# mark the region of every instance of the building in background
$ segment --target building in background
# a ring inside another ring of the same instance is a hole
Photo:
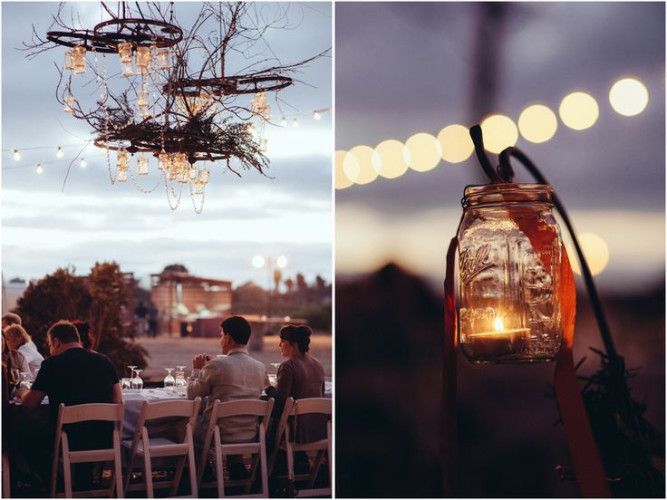
[[[2,281],[2,313],[3,315],[10,311],[15,307],[18,300],[23,294],[27,287],[27,282],[23,279],[16,277],[5,284],[4,277]]]
[[[174,264],[165,267],[161,273],[151,275],[151,301],[156,310],[158,333],[165,333],[171,336],[175,334],[183,336],[195,335],[200,336],[208,336],[208,332],[194,332],[198,319],[219,318],[229,313],[232,308],[232,281],[198,277],[190,275],[186,267],[180,264]],[[198,322],[203,325],[215,325],[215,335],[219,335],[219,322]]]

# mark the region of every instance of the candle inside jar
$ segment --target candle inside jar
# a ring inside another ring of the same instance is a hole
[[[527,347],[530,337],[530,328],[505,329],[502,318],[497,317],[494,321],[494,327],[495,331],[475,334],[470,334],[469,339],[474,358],[483,358],[510,355],[519,352]]]

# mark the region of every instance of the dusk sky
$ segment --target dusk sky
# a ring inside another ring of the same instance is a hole
[[[528,105],[543,104],[557,115],[560,101],[572,91],[585,91],[597,101],[600,115],[592,127],[574,131],[560,121],[551,141],[533,144],[520,136],[516,145],[532,159],[552,183],[569,212],[578,233],[594,233],[606,242],[610,262],[596,280],[601,287],[623,291],[658,285],[664,279],[665,125],[665,3],[615,2],[534,2],[504,3],[504,20],[494,32],[484,50],[495,51],[497,95],[488,109],[474,110],[483,96],[473,96],[475,47],[482,3],[438,2],[344,2],[336,4],[336,146],[340,159],[355,146],[365,145],[374,148],[387,138],[403,142],[416,133],[425,132],[436,136],[447,125],[460,124],[468,128],[492,112],[506,115],[515,122]],[[444,257],[449,240],[454,236],[461,213],[460,201],[465,185],[486,182],[475,156],[458,164],[442,161],[429,172],[409,171],[394,179],[380,177],[369,183],[336,190],[336,270],[339,277],[371,271],[392,260],[441,286],[444,275]],[[649,91],[648,106],[637,116],[622,116],[611,108],[608,93],[614,81],[630,75],[642,81]],[[531,182],[533,178],[515,161],[516,181]]]
[[[88,125],[64,112],[54,97],[59,74],[54,65],[62,66],[66,49],[60,46],[30,59],[19,48],[30,39],[32,26],[44,36],[57,9],[58,3],[2,2],[2,271],[5,282],[13,278],[36,279],[71,263],[79,274],[87,274],[96,261],[117,261],[123,271],[132,272],[147,287],[149,275],[172,263],[183,263],[193,275],[232,280],[235,287],[249,280],[267,286],[268,270],[252,268],[251,258],[258,254],[268,257],[287,256],[289,263],[283,274],[293,278],[299,271],[312,283],[317,275],[332,281],[332,188],[331,184],[332,114],[325,111],[317,122],[312,111],[332,107],[332,60],[330,55],[314,61],[294,75],[295,84],[279,93],[280,105],[276,104],[273,93],[268,94],[274,125],[267,125],[269,168],[265,177],[254,171],[242,171],[242,178],[213,166],[202,214],[195,213],[189,194],[184,191],[179,208],[170,210],[163,186],[143,195],[130,183],[111,185],[105,152],[91,144],[82,149],[92,136]],[[313,56],[332,47],[331,5],[327,3],[261,4],[250,7],[259,16],[271,16],[279,9],[287,13],[286,29],[269,30],[255,51],[282,64],[290,64]],[[73,8],[80,16],[84,29],[110,17],[95,3],[67,3],[66,13]],[[175,16],[186,30],[202,6],[199,2],[175,3]],[[80,151],[88,166],[81,168],[78,160],[73,163],[66,181],[68,166]],[[154,187],[158,179],[155,175],[141,185],[147,191]],[[19,148],[22,158],[18,162],[12,158],[12,149]],[[285,116],[289,125],[284,128],[275,125]],[[61,160],[54,154],[61,145],[65,154]],[[231,61],[229,66],[240,65],[246,61]],[[44,173],[35,172],[39,162]],[[292,126],[296,118],[300,127]]]

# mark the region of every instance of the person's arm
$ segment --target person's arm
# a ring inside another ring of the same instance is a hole
[[[273,397],[278,402],[284,402],[287,398],[291,396],[293,375],[291,367],[287,363],[282,363],[279,367],[277,373],[277,382],[275,388],[267,388],[266,392],[268,397]]]
[[[21,400],[22,405],[27,408],[32,410],[38,407],[46,395],[47,394],[39,390],[25,389],[20,389],[17,393],[17,395]]]
[[[208,362],[208,356],[202,355],[198,355],[193,358],[193,371],[188,382],[187,391],[187,397],[192,400],[199,396],[203,398],[210,394],[209,373],[208,365],[205,364]]]
[[[123,398],[121,384],[118,382],[113,385],[112,402],[115,404],[123,403]]]

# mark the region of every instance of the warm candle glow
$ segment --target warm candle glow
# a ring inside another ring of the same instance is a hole
[[[504,327],[503,322],[501,318],[495,318],[494,323],[494,327],[497,333],[498,332],[502,332]]]

